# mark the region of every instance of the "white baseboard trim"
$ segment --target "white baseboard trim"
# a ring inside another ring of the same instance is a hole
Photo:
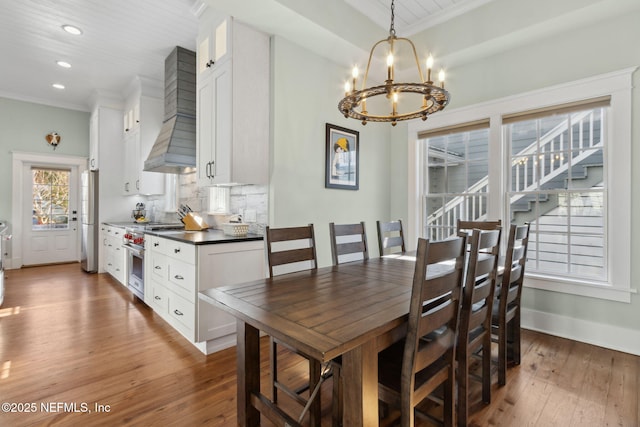
[[[640,331],[617,326],[604,324],[550,313],[522,308],[521,313],[521,324],[523,328],[590,344],[635,355],[640,355]]]

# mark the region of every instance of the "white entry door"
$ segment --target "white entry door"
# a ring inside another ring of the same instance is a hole
[[[74,166],[65,166],[58,168],[47,166],[40,166],[25,164],[23,169],[24,177],[24,190],[22,194],[23,212],[23,265],[33,265],[79,261],[78,195],[78,168]]]

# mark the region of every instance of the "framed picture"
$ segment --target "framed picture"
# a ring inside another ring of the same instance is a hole
[[[359,190],[359,132],[326,123],[326,161],[325,184],[325,188],[333,188],[353,190]]]

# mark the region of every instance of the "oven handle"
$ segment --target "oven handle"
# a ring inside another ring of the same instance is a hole
[[[144,249],[140,249],[127,244],[124,244],[123,246],[126,250],[130,252],[135,256],[139,257],[140,258],[144,258]]]

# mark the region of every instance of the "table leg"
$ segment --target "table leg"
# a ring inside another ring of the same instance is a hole
[[[344,406],[343,425],[356,427],[373,426],[378,426],[378,355],[375,340],[365,343],[343,355],[343,386]]]
[[[260,414],[258,410],[251,405],[251,393],[260,393],[260,354],[259,331],[255,328],[238,319],[237,322],[237,415],[238,425],[244,427],[256,427],[260,425]]]

